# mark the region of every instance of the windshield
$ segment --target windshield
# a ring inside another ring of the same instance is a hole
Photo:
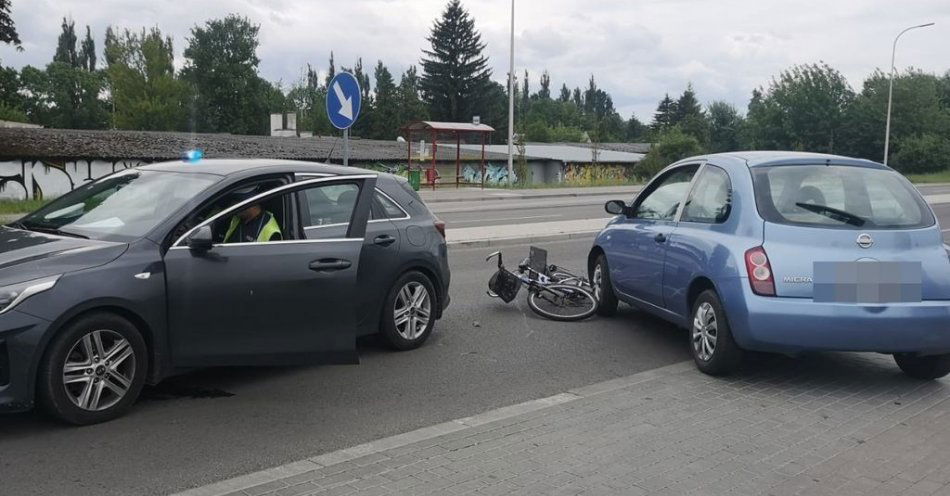
[[[16,226],[27,229],[64,235],[116,241],[129,241],[144,235],[197,194],[216,182],[217,176],[205,174],[164,172],[130,169],[90,183],[78,188],[25,217]]]
[[[758,210],[765,220],[775,223],[853,229],[893,229],[926,227],[934,224],[934,219],[929,208],[912,185],[898,173],[890,170],[848,166],[805,165],[758,167],[752,169]]]

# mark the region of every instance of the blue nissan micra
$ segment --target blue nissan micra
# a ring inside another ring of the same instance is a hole
[[[714,375],[727,374],[739,365],[743,350],[796,354],[816,350],[892,353],[898,366],[910,376],[931,380],[950,374],[950,253],[931,209],[911,183],[893,169],[871,161],[830,155],[792,152],[737,152],[688,158],[663,169],[629,204],[617,199],[606,204],[607,213],[616,215],[596,238],[588,259],[589,274],[600,302],[599,314],[613,315],[620,300],[689,329],[694,359],[700,371]]]

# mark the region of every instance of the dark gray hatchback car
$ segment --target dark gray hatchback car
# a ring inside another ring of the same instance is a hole
[[[161,163],[125,170],[84,185],[13,224],[0,228],[0,411],[23,411],[37,403],[54,416],[70,423],[87,424],[113,419],[131,406],[145,383],[155,383],[179,371],[199,367],[242,365],[357,364],[356,336],[378,333],[395,349],[406,350],[422,345],[449,302],[449,272],[443,222],[436,219],[404,179],[367,170],[278,160],[206,160],[195,163]],[[252,205],[261,208],[279,234],[267,241],[233,235],[237,217]]]

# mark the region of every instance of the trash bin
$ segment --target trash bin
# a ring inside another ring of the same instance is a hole
[[[414,169],[408,169],[408,178],[410,185],[414,191],[419,191],[420,187],[421,179],[421,171],[418,169],[412,170]]]

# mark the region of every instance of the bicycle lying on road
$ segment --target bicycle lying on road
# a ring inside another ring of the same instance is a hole
[[[491,277],[487,294],[492,297],[499,298],[508,303],[514,300],[523,285],[528,287],[528,305],[536,313],[548,319],[560,321],[576,321],[586,319],[595,313],[598,303],[590,284],[585,278],[574,275],[567,271],[546,263],[547,251],[531,246],[530,256],[522,261],[518,266],[517,272],[512,272],[504,266],[501,252],[494,252],[486,258],[486,262],[497,257],[497,272]]]

